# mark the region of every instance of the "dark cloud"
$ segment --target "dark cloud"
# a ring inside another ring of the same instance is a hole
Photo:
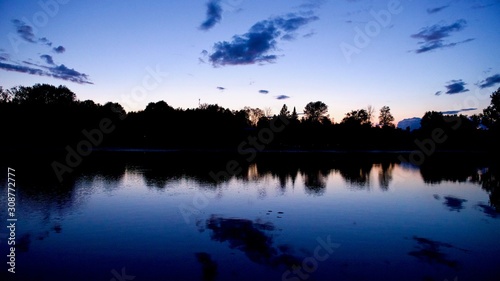
[[[270,92],[267,90],[259,90],[259,93],[263,94],[267,94]]]
[[[284,31],[289,32],[293,32],[297,30],[301,27],[309,23],[310,22],[318,19],[316,16],[304,17],[291,14],[288,18],[278,17],[273,20],[274,24],[278,27],[283,29]]]
[[[273,63],[278,57],[270,52],[275,51],[278,40],[288,39],[293,38],[293,33],[303,26],[318,19],[316,16],[305,17],[294,14],[290,14],[285,17],[277,17],[261,21],[253,25],[248,32],[242,35],[234,35],[231,42],[225,41],[214,43],[213,52],[209,55],[209,59],[213,66],[234,65],[240,65],[260,63]]]
[[[88,81],[88,76],[73,69],[68,68],[63,64],[61,64],[61,65],[50,68],[50,71],[52,75],[52,77],[70,81],[81,84],[84,83],[93,84]]]
[[[500,83],[500,74],[496,74],[486,78],[485,80],[481,81],[476,85],[480,87],[481,88],[487,88],[495,85],[496,84]]]
[[[433,14],[441,11],[449,7],[449,5],[445,5],[443,6],[432,8],[428,8],[427,11],[428,14]]]
[[[217,89],[222,91],[226,89],[223,87],[218,86]]]
[[[462,109],[456,110],[445,111],[441,111],[442,114],[445,115],[454,115],[459,113],[464,112],[470,111],[477,110],[477,108],[466,108]]]
[[[13,62],[7,63],[0,63],[0,69],[22,73],[25,73],[33,75],[46,76],[73,82],[81,84],[93,84],[89,79],[88,75],[79,72],[73,69],[67,68],[64,64],[58,65],[53,65],[49,67],[39,65],[25,61],[24,60],[23,64]]]
[[[8,71],[12,71],[16,72],[32,74],[33,75],[48,76],[50,75],[45,75],[45,73],[43,70],[39,69],[32,68],[27,66],[17,65],[2,63],[0,61],[0,69],[2,69]]]
[[[434,94],[437,96],[441,95],[442,93],[442,91],[438,91]]]
[[[417,53],[422,53],[430,51],[437,49],[441,49],[449,47],[453,47],[457,45],[469,42],[475,40],[472,38],[461,41],[445,44],[442,43],[444,42],[435,42],[431,44],[427,44],[416,50],[414,51]]]
[[[15,19],[13,20],[12,21],[14,25],[15,25],[17,34],[26,41],[32,43],[36,43],[37,41],[35,36],[33,32],[33,28],[22,21]]]
[[[45,37],[38,39],[39,42],[50,47],[52,46],[52,42]]]
[[[275,99],[281,100],[291,98],[289,96],[285,95],[279,95],[275,97],[277,98]]]
[[[62,46],[58,46],[58,47],[53,48],[53,51],[57,53],[61,53],[65,52],[66,49]]]
[[[49,55],[43,54],[45,55],[41,55],[40,58],[44,60],[47,64],[54,65],[54,63],[53,58]]]
[[[220,4],[220,0],[210,0],[207,4],[207,10],[206,14],[207,18],[200,26],[199,28],[203,30],[208,30],[215,26],[215,24],[219,23],[222,18],[222,8]]]
[[[415,34],[411,35],[412,38],[424,40],[418,43],[420,47],[414,51],[416,53],[422,53],[430,51],[449,47],[453,47],[460,44],[472,41],[472,38],[457,42],[447,43],[443,40],[448,37],[449,37],[451,33],[456,32],[463,30],[466,26],[466,20],[461,19],[450,25],[435,25],[428,27],[423,28],[420,32]]]
[[[444,86],[447,88],[446,94],[457,94],[469,91],[469,89],[467,89],[466,90],[465,85],[468,85],[460,79],[458,80],[452,80],[448,82],[449,84]]]

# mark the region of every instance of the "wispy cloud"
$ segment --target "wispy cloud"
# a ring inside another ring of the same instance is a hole
[[[460,79],[458,80],[453,80],[449,81],[447,85],[445,85],[445,86],[447,90],[445,93],[446,94],[457,94],[469,91],[470,90],[465,88],[465,87],[467,84]]]
[[[276,50],[277,44],[279,40],[294,38],[294,32],[303,26],[319,18],[315,16],[304,17],[294,14],[290,14],[284,17],[277,17],[258,22],[252,26],[248,32],[242,35],[234,35],[231,42],[223,41],[215,43],[213,47],[213,52],[209,55],[209,59],[213,66],[236,65],[242,65],[260,63],[272,63],[277,59],[277,55],[271,53]]]
[[[482,9],[487,8],[493,6],[497,4],[499,4],[498,1],[496,2],[487,4],[479,3],[474,3],[471,8],[474,9]]]
[[[221,91],[224,91],[226,89],[224,87],[218,86],[217,89]]]
[[[44,71],[40,69],[37,69],[26,66],[9,64],[3,63],[0,62],[0,69],[2,69],[8,71],[12,71],[16,72],[32,74],[35,75],[47,76],[49,75],[44,75]]]
[[[486,78],[486,79],[477,83],[476,85],[483,89],[486,88],[493,86],[496,84],[500,83],[500,74],[496,74]]]
[[[446,48],[451,47],[474,40],[475,39],[471,38],[461,41],[448,43],[443,40],[450,36],[452,32],[457,32],[461,31],[465,28],[467,24],[464,19],[461,19],[450,25],[435,25],[421,29],[421,31],[415,34],[411,35],[412,38],[424,40],[417,43],[420,45],[418,49],[414,50],[416,54],[417,53],[422,53],[438,49]]]
[[[219,23],[222,18],[222,8],[220,4],[220,0],[210,0],[207,4],[207,8],[206,15],[207,17],[205,21],[201,24],[199,28],[203,30],[208,30],[215,26],[218,22]]]
[[[47,64],[50,64],[50,66],[46,66],[37,64],[25,61],[19,63],[11,61],[7,61],[7,63],[0,62],[0,69],[8,71],[23,73],[34,75],[45,76],[60,79],[77,83],[82,84],[93,84],[89,79],[88,75],[67,67],[63,64],[59,65],[55,64],[50,56],[46,55],[42,55],[41,58],[44,59]]]
[[[316,33],[316,32],[312,30],[313,31],[311,31],[308,33],[303,35],[304,38],[309,38],[315,35]]]
[[[259,90],[259,93],[263,94],[267,94],[270,92],[267,90]]]
[[[22,21],[20,20],[15,19],[11,22],[15,25],[17,34],[23,39],[28,42],[33,43],[37,43],[37,40],[35,34],[34,36],[33,28]]]
[[[445,6],[441,6],[433,8],[428,8],[427,11],[428,14],[432,14],[437,13],[449,7],[449,5],[443,5]]]
[[[326,0],[306,0],[298,7],[301,9],[310,10],[322,8],[321,7],[324,3],[325,5]]]
[[[442,114],[447,115],[452,115],[457,114],[462,112],[473,111],[478,109],[476,108],[466,108],[462,109],[456,110],[445,111],[441,111]]]
[[[0,49],[0,61],[6,61],[10,59],[10,58],[9,54],[5,53],[3,49]]]
[[[291,96],[283,95],[280,95],[276,96],[276,99],[280,100],[289,99],[290,97]]]
[[[44,37],[38,38],[34,33],[34,31],[32,27],[24,22],[24,21],[16,19],[12,20],[12,24],[13,23],[16,30],[16,33],[24,40],[30,43],[37,44],[46,45],[44,46],[52,47],[53,44],[48,38]],[[53,51],[57,53],[62,53],[66,50],[63,46],[60,46],[52,48]]]
[[[43,54],[38,57],[45,63],[34,62],[30,59],[19,62],[11,59],[7,53],[2,53],[0,56],[0,69],[7,71],[50,77],[82,84],[93,84],[89,79],[88,75],[78,71],[63,64],[56,64],[52,56],[47,54]],[[50,47],[52,51],[59,54],[65,52],[66,49],[62,46],[52,47],[53,43],[45,37],[39,38],[34,34],[33,28],[22,21],[15,18],[12,22],[16,30],[17,35],[26,41],[35,44],[41,45],[45,47]]]
[[[40,58],[44,60],[47,64],[54,65],[54,63],[53,58],[49,55],[43,54],[45,55],[41,55]]]

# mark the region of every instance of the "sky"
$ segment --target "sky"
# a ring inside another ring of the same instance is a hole
[[[0,86],[6,89],[16,86],[31,86],[37,83],[68,86],[80,100],[90,99],[102,104],[109,101],[121,103],[127,111],[143,110],[148,103],[163,100],[175,108],[196,108],[200,103],[217,104],[237,111],[245,106],[271,109],[276,115],[284,104],[300,113],[308,102],[321,101],[328,105],[329,116],[339,123],[347,112],[372,106],[377,117],[381,106],[389,106],[396,120],[422,116],[427,111],[469,114],[480,113],[490,102],[490,94],[500,87],[500,0],[494,0],[272,0],[228,0],[108,1],[46,0],[27,1],[0,0]]]

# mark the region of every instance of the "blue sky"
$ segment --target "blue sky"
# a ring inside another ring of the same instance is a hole
[[[320,100],[329,105],[329,115],[339,122],[347,112],[371,105],[377,110],[387,104],[397,120],[422,116],[425,111],[461,111],[465,114],[478,113],[490,103],[489,95],[500,86],[500,56],[496,53],[500,48],[500,0],[415,1],[405,0],[242,0],[96,1],[56,0],[26,1],[2,0],[0,4],[0,86],[7,88],[20,85],[30,86],[36,83],[62,84],[74,91],[80,100],[91,99],[101,103],[109,101],[119,102],[128,110],[141,110],[150,102],[163,100],[174,107],[193,108],[198,106],[199,101],[236,109],[246,106],[263,108],[270,107],[277,114],[284,103],[300,112],[308,102]]]

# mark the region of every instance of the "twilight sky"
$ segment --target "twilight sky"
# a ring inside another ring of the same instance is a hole
[[[489,95],[500,86],[500,0],[494,0],[277,0],[236,0],[100,1],[54,0],[28,1],[0,0],[0,86],[7,88],[20,85],[30,86],[36,83],[62,84],[74,91],[80,100],[91,99],[100,103],[111,101],[120,103],[128,110],[141,110],[150,102],[164,100],[173,107],[194,108],[201,102],[237,109],[247,106],[263,108],[270,107],[277,114],[284,103],[300,112],[308,102],[320,100],[329,105],[329,115],[339,122],[347,112],[371,105],[378,111],[383,105],[388,105],[396,119],[420,117],[428,110],[468,114],[478,113],[490,103]]]

